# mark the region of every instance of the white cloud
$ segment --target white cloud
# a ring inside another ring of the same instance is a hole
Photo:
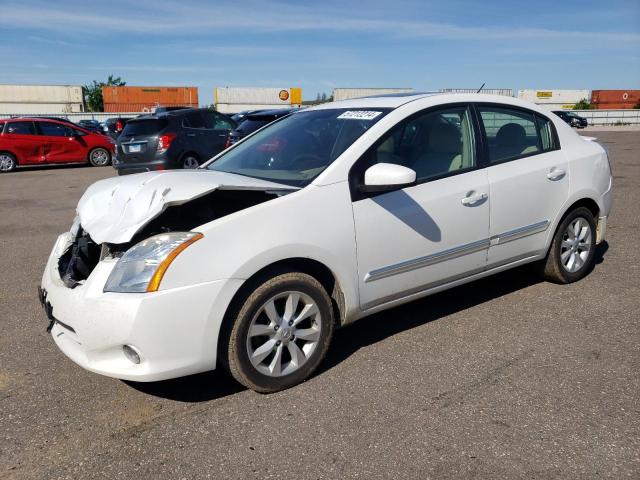
[[[523,27],[503,27],[499,26],[473,27],[445,23],[397,18],[367,18],[365,10],[340,9],[329,15],[326,9],[305,5],[282,4],[272,1],[246,0],[240,3],[212,3],[196,4],[188,2],[169,2],[140,0],[129,4],[112,3],[108,9],[97,8],[91,11],[87,3],[65,3],[55,7],[52,3],[18,4],[4,4],[1,9],[0,24],[7,27],[35,29],[73,35],[84,32],[98,36],[104,34],[124,32],[134,34],[192,34],[198,36],[216,32],[237,34],[241,36],[244,32],[289,32],[302,31],[368,33],[381,34],[392,37],[419,37],[462,41],[552,39],[587,43],[610,42],[627,42],[640,43],[640,32],[606,32]]]

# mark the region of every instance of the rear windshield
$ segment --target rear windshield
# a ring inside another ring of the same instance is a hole
[[[168,122],[164,119],[146,119],[142,120],[136,120],[127,122],[121,135],[150,135],[157,134],[167,126]]]
[[[242,121],[238,127],[237,126],[237,131],[247,134],[257,130],[273,120],[264,120],[246,119]]]

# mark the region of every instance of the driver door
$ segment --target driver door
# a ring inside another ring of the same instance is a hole
[[[478,165],[477,135],[472,126],[471,112],[467,104],[448,108],[419,112],[398,124],[371,147],[352,169],[352,185],[361,184],[365,169],[376,163],[395,163],[414,169],[417,174],[416,185],[377,195],[353,193],[353,211],[356,235],[360,298],[361,308],[365,310],[482,271],[486,266],[489,243],[489,188],[487,172]]]

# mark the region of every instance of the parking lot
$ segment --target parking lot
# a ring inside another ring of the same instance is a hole
[[[242,388],[220,371],[146,385],[124,382],[86,372],[60,353],[45,330],[47,321],[35,294],[44,265],[56,236],[70,226],[78,198],[90,183],[114,174],[112,168],[69,167],[31,169],[0,175],[0,326],[0,478],[348,478],[640,478],[640,238],[640,132],[588,132],[609,148],[614,177],[614,210],[609,225],[607,243],[600,245],[595,271],[580,282],[565,287],[541,282],[525,267],[464,286],[374,316],[338,331],[326,361],[310,381],[289,390],[264,396]]]

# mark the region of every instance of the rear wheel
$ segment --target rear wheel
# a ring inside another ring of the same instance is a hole
[[[5,152],[0,152],[0,173],[9,172],[15,170],[16,166],[17,166],[17,162],[15,158],[12,154]]]
[[[589,273],[593,266],[595,250],[596,232],[595,220],[591,211],[584,207],[579,207],[568,214],[560,224],[555,234],[548,254],[543,264],[543,275],[545,279],[558,283],[571,283],[579,280]]]
[[[188,154],[183,158],[182,163],[182,168],[185,169],[193,169],[198,168],[199,164],[199,160],[195,155],[191,154]]]
[[[226,363],[230,372],[238,382],[258,392],[268,393],[286,389],[307,379],[322,361],[326,354],[332,337],[334,321],[331,301],[326,291],[316,279],[304,273],[292,272],[276,276],[265,282],[246,298],[233,318],[233,325],[227,337]]]
[[[89,156],[89,160],[92,166],[99,167],[108,166],[111,162],[111,155],[106,149],[102,148],[95,148],[90,152]]]

